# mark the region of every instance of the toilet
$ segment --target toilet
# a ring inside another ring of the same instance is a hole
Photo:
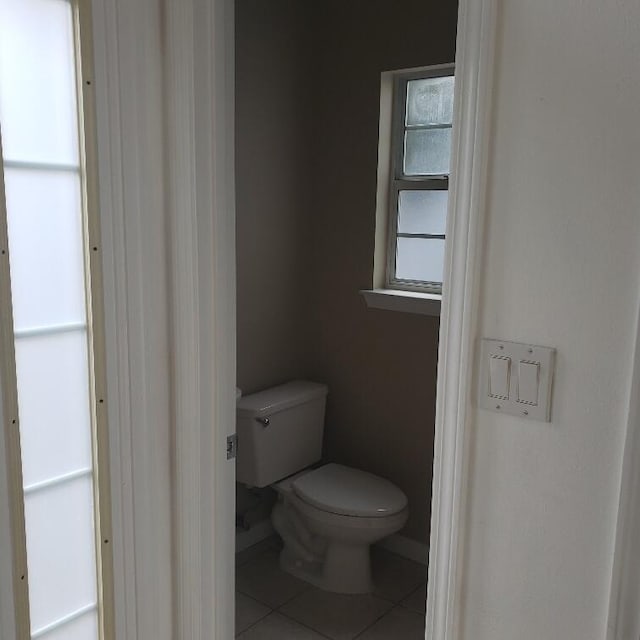
[[[366,593],[373,591],[370,560],[370,545],[400,530],[406,522],[408,515],[407,499],[404,493],[389,481],[369,473],[342,465],[331,463],[318,466],[321,456],[327,385],[306,381],[294,381],[239,398],[237,405],[237,431],[238,437],[237,480],[251,487],[273,486],[279,496],[271,515],[272,524],[285,543],[279,561],[282,569],[324,590],[347,594]]]

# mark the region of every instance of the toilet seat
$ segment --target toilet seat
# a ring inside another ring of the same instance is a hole
[[[369,473],[337,464],[331,463],[299,476],[290,484],[293,492],[299,500],[323,512],[344,516],[366,518],[386,518],[403,512],[407,506],[407,499],[404,493],[389,481]]]

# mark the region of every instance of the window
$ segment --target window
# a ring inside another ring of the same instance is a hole
[[[393,98],[390,135],[389,201],[385,288],[440,294],[442,289],[446,220],[447,212],[454,88],[453,67],[448,65],[417,71],[393,73]]]
[[[3,377],[4,397],[11,398],[9,425],[18,424],[19,442],[11,453],[12,471],[16,501],[21,501],[22,539],[14,541],[16,556],[26,550],[26,572],[19,558],[20,580],[28,589],[21,626],[30,628],[31,638],[78,640],[96,640],[105,636],[106,570],[108,542],[108,503],[100,488],[106,486],[106,466],[98,463],[106,448],[98,445],[105,432],[101,379],[102,348],[99,344],[96,280],[98,242],[94,209],[88,205],[92,196],[86,159],[84,119],[85,105],[80,85],[79,3],[74,0],[0,0],[0,136],[1,166],[0,186],[1,308],[0,356],[13,373]]]

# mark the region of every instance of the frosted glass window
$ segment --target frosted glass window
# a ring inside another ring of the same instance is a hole
[[[37,327],[83,322],[85,317],[84,269],[80,180],[76,173],[63,171],[40,171],[7,168],[5,174],[8,220],[9,245],[11,254],[14,323],[17,331]]]
[[[91,478],[86,477],[27,495],[25,499],[25,517],[27,530],[32,534],[27,536],[27,549],[32,633],[86,606],[97,602],[93,519],[85,517],[93,511],[93,495]]]
[[[452,76],[410,80],[407,84],[407,98],[406,125],[426,125],[451,124],[453,113],[454,80]]]
[[[451,128],[441,129],[428,129],[406,130],[405,139],[404,174],[409,176],[426,175],[444,175],[449,173],[449,166],[451,139]]]
[[[448,192],[444,190],[404,190],[399,192],[398,209],[398,233],[429,234],[436,235],[445,234],[448,197]]]
[[[85,167],[80,164],[74,21],[74,6],[71,0],[0,0],[0,125],[2,133],[10,260],[24,496],[31,634],[50,640],[97,640],[99,636],[98,571],[94,509],[93,420],[91,401],[92,373],[90,367],[86,304],[85,215],[81,189]]]
[[[392,117],[390,207],[389,232],[388,236],[386,285],[392,288],[440,293],[442,289],[443,265],[446,232],[455,81],[452,66],[397,73],[394,83],[394,107]]]
[[[85,640],[98,637],[98,620],[96,611],[90,611],[60,628],[49,632],[42,636],[44,640]]]
[[[71,164],[78,164],[78,135],[71,2],[64,0],[0,0],[0,119],[2,126],[4,157],[8,160]]]
[[[411,238],[399,237],[397,241],[396,266],[396,278],[403,280],[430,282],[442,282],[445,241],[437,239]]]
[[[86,331],[20,338],[16,340],[16,366],[17,370],[24,485],[28,486],[83,469],[91,468],[92,462],[87,343]]]

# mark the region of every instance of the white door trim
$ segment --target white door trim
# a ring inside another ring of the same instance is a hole
[[[174,446],[174,466],[175,638],[228,640],[234,636],[234,594],[235,462],[226,460],[226,436],[235,432],[235,195],[234,172],[234,33],[232,0],[165,0],[167,171],[171,287]]]
[[[629,408],[627,418],[627,430],[623,461],[610,597],[607,634],[607,640],[638,640],[640,636],[640,311],[639,313],[631,383],[629,393]]]
[[[112,500],[115,632],[116,640],[172,640],[171,492],[170,473],[170,383],[164,194],[161,13],[156,0],[79,0],[91,2],[95,75],[97,150],[103,264],[106,352]]]
[[[459,637],[458,618],[461,605],[461,585],[462,553],[466,483],[468,429],[477,308],[484,219],[486,171],[489,137],[497,11],[497,0],[461,0],[459,7],[456,58],[456,98],[452,146],[450,199],[447,227],[447,241],[440,335],[432,494],[432,511],[425,637],[431,640],[455,640]]]
[[[174,399],[176,438],[175,445],[176,637],[228,639],[233,636],[233,476],[224,462],[223,437],[234,429],[235,342],[233,128],[233,21],[231,0],[189,0],[178,7],[166,0],[168,132],[174,338],[173,346],[177,380]],[[426,637],[432,640],[456,640],[456,616],[460,605],[459,578],[467,431],[466,426],[470,395],[474,316],[477,305],[477,269],[480,259],[497,0],[462,0],[459,13],[456,71],[458,94],[452,158],[454,195],[451,199],[448,234],[449,244],[445,267],[449,286],[444,296],[441,340]],[[208,380],[213,380],[213,390],[204,388]],[[184,42],[193,44],[185,51]]]

